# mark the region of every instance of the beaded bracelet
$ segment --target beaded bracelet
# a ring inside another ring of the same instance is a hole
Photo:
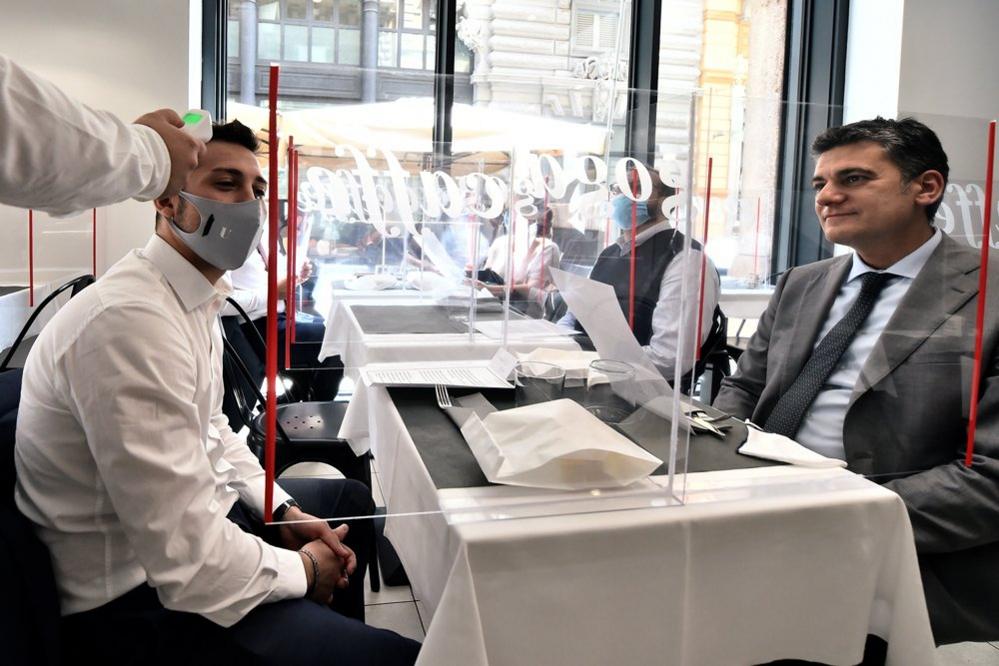
[[[313,577],[312,581],[308,586],[304,597],[310,597],[314,591],[317,585],[320,573],[319,572],[319,566],[317,558],[309,551],[303,548],[299,552],[304,554],[311,560],[313,571]]]

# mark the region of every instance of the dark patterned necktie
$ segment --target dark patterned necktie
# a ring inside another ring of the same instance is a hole
[[[838,322],[820,342],[793,383],[781,397],[765,422],[764,430],[792,438],[796,435],[803,417],[841,357],[852,341],[860,327],[869,315],[883,288],[896,275],[888,273],[868,272],[861,276],[862,286],[858,297],[844,317]]]

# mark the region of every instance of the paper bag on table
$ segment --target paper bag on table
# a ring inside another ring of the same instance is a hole
[[[662,464],[660,460],[609,427],[572,400],[563,399],[514,409],[493,412],[481,419],[476,413],[469,416],[460,429],[487,479],[493,483],[555,489],[580,489],[622,487],[647,476]]]

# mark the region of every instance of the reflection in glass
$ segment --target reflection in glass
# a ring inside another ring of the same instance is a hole
[[[285,25],[284,59],[290,61],[308,61],[309,57],[308,40],[308,27],[304,26],[290,25]]]
[[[280,60],[281,56],[281,24],[261,23],[258,26],[258,57],[263,60]]]
[[[331,63],[335,62],[335,46],[336,30],[332,28],[325,28],[313,27],[312,32],[311,57],[312,62],[318,62]]]
[[[339,37],[338,62],[344,65],[360,65],[360,31],[351,29],[341,28],[339,31]]]
[[[471,52],[465,44],[458,38],[455,53],[455,73],[470,73],[472,70],[472,56]]]

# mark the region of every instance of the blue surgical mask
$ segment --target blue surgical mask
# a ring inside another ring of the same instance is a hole
[[[647,202],[644,201],[634,202],[623,194],[616,197],[612,200],[612,219],[616,226],[623,230],[631,228],[632,222],[632,209],[634,204],[636,226],[640,225],[650,219]]]
[[[207,199],[182,191],[179,196],[193,206],[200,214],[200,224],[194,232],[185,232],[171,219],[173,230],[183,243],[208,264],[223,270],[233,270],[242,266],[259,242],[264,227],[265,209],[263,200],[256,199],[240,203],[228,203]]]

